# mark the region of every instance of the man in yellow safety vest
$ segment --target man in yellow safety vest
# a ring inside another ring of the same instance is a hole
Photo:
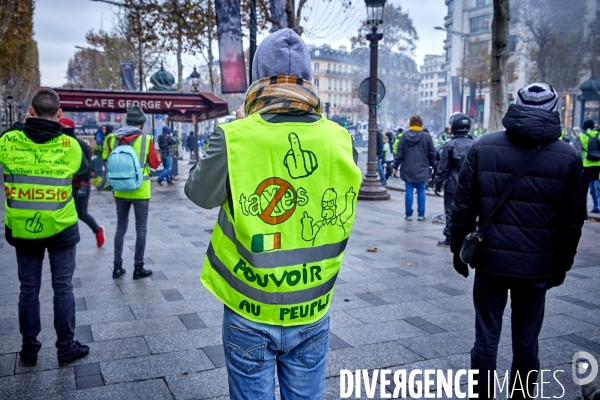
[[[238,120],[220,126],[211,137],[206,158],[199,161],[190,174],[185,189],[187,197],[202,208],[221,207],[204,263],[201,279],[206,288],[224,303],[223,337],[231,399],[274,399],[275,385],[274,375],[277,370],[282,398],[322,399],[325,383],[329,330],[329,310],[334,285],[355,216],[356,196],[361,182],[351,138],[346,129],[326,119],[321,113],[321,104],[312,81],[310,56],[305,44],[293,30],[283,28],[267,37],[257,49],[252,71],[254,81],[247,91],[244,108],[238,111]]]
[[[19,324],[22,337],[22,349],[18,355],[25,366],[36,366],[37,355],[42,345],[37,338],[41,330],[39,292],[41,286],[43,261],[46,249],[48,249],[54,294],[54,324],[57,336],[56,345],[59,365],[63,366],[88,354],[89,347],[74,340],[75,326],[75,303],[72,280],[75,267],[76,245],[80,240],[77,222],[78,217],[72,194],[71,183],[74,175],[84,173],[90,167],[77,140],[61,132],[62,127],[56,120],[61,117],[60,101],[58,95],[52,89],[41,89],[34,95],[25,124],[18,123],[0,136],[0,162],[4,169],[4,181],[6,201],[5,234],[7,242],[15,247],[21,291],[19,297]]]

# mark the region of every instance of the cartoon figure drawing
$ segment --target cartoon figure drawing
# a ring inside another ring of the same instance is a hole
[[[291,148],[286,154],[284,161],[284,165],[287,169],[291,177],[295,179],[306,177],[312,174],[317,169],[318,165],[316,156],[312,151],[304,150],[302,149],[300,141],[296,133],[291,132],[288,136]]]
[[[326,232],[320,236],[324,238],[327,237],[330,243],[333,236],[334,240],[342,241],[346,237],[345,224],[354,215],[354,210],[356,194],[351,186],[345,195],[345,209],[339,214],[337,214],[337,194],[334,188],[327,189],[323,195],[321,204],[322,208],[321,215],[321,219],[313,224],[313,218],[309,216],[308,212],[304,211],[304,215],[301,219],[302,229],[302,238],[306,241],[312,241],[313,246],[319,244],[318,236],[321,232]]]

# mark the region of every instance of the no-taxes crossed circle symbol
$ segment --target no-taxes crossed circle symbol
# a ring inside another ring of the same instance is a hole
[[[279,188],[266,208],[257,216],[267,224],[274,225],[285,222],[294,213],[296,206],[296,200],[297,196],[295,190],[291,184],[284,180],[276,177],[272,177],[266,179],[258,185],[255,193],[260,197],[265,189],[272,185],[278,185]],[[293,207],[279,216],[273,216],[271,215],[276,206],[289,189],[293,194]]]

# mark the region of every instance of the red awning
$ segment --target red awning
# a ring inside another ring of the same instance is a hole
[[[168,114],[175,117],[180,116],[191,120],[191,116],[195,113],[197,121],[212,119],[228,115],[228,107],[226,102],[210,93],[186,94],[171,92],[134,92],[90,90],[80,90],[60,88],[54,89],[61,99],[61,107],[63,111],[86,112],[96,112],[94,111],[125,113],[128,106],[136,105],[143,109],[145,113],[154,114]]]

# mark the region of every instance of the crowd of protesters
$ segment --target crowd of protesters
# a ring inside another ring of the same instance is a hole
[[[334,284],[355,219],[357,194],[362,178],[349,132],[323,116],[317,90],[312,84],[312,70],[308,48],[292,29],[281,29],[262,40],[254,59],[251,84],[235,121],[219,126],[204,146],[207,153],[195,162],[184,188],[186,196],[199,207],[221,209],[202,267],[202,284],[224,304],[223,341],[231,399],[272,399],[277,377],[282,398],[322,399],[325,388],[326,366],[329,349],[330,304]],[[593,121],[585,121],[581,130],[564,131],[561,127],[557,92],[547,83],[534,83],[519,90],[516,104],[511,105],[503,118],[504,131],[473,135],[470,118],[460,112],[451,116],[447,130],[433,138],[425,128],[421,116],[411,116],[408,130],[378,134],[378,167],[382,183],[397,175],[405,184],[405,224],[413,220],[413,197],[417,194],[417,221],[425,221],[427,185],[431,181],[436,195],[443,191],[446,221],[440,246],[451,248],[454,270],[466,278],[474,268],[475,339],[469,367],[480,370],[476,391],[480,398],[488,398],[488,371],[495,371],[504,310],[510,294],[513,359],[510,376],[511,384],[520,376],[537,375],[540,366],[538,345],[547,291],[562,284],[572,266],[586,215],[586,197],[589,190],[593,200],[591,212],[599,212],[600,180],[600,137]],[[62,117],[58,95],[50,89],[40,89],[33,98],[28,116],[0,136],[0,142],[10,141],[13,146],[0,146],[5,176],[7,242],[15,247],[21,291],[18,308],[22,347],[18,355],[25,366],[35,366],[41,345],[38,337],[41,331],[39,293],[45,251],[49,254],[54,294],[54,322],[58,363],[63,367],[89,354],[89,347],[75,340],[75,304],[72,281],[79,233],[77,219],[84,221],[96,236],[97,246],[103,246],[105,231],[88,212],[92,158],[89,144],[75,137],[73,120]],[[102,183],[112,184],[117,216],[112,277],[119,280],[126,272],[122,249],[132,207],[135,218],[136,237],[132,279],[151,277],[153,271],[143,268],[151,193],[151,169],[165,166],[156,182],[172,184],[173,147],[182,142],[191,154],[199,145],[194,134],[182,134],[180,142],[167,126],[158,138],[160,156],[152,136],[143,132],[147,117],[140,107],[127,108],[126,125],[114,131],[106,125],[95,140],[103,149]],[[262,220],[252,212],[252,203],[242,193],[254,193],[263,182],[284,180],[302,185],[297,193],[319,194],[317,200],[304,202],[301,217]],[[274,285],[258,281],[261,289],[235,275],[238,268],[246,272],[267,267],[274,277],[296,272],[299,278]],[[35,172],[33,155],[38,152],[48,154],[56,166],[42,174]],[[317,263],[328,280],[300,281],[302,268]],[[19,196],[29,189],[46,196],[42,202]],[[247,159],[278,160],[247,168]],[[14,163],[11,151],[27,154]]]

